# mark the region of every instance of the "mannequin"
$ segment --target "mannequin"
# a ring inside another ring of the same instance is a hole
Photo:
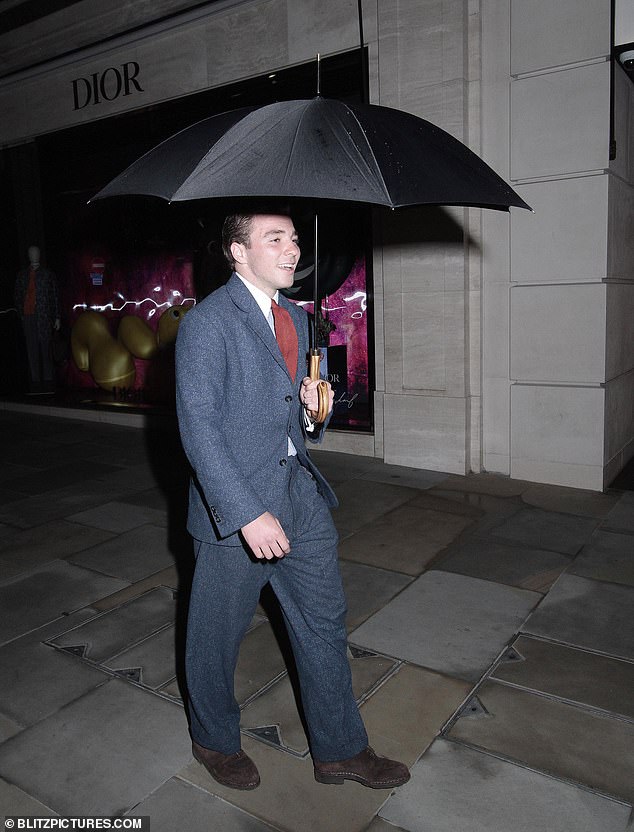
[[[40,262],[40,248],[32,244],[27,251],[29,267],[18,272],[15,287],[15,305],[22,322],[27,350],[30,377],[29,394],[54,393],[54,369],[51,347],[51,337],[53,329],[59,330],[60,323],[57,280],[53,272],[42,266]]]

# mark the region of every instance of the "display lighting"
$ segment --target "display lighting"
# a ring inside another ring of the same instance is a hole
[[[350,317],[356,319],[362,318],[367,308],[367,292],[357,291],[353,294],[343,299],[347,304],[360,298],[360,310],[351,313]],[[323,303],[322,304],[322,312],[331,312],[342,309],[346,309],[346,306],[329,306]],[[313,300],[309,301],[299,301],[295,302],[298,307],[313,306]]]
[[[115,306],[113,301],[102,305],[96,304],[89,305],[85,303],[76,304],[72,306],[73,311],[90,309],[94,311],[103,312],[107,311],[120,312],[127,306],[132,305],[137,308],[149,301],[156,308],[150,311],[150,316],[154,314],[156,310],[165,307],[170,307],[174,304],[169,300],[162,303],[158,303],[152,298],[147,297],[141,300],[130,300],[126,301],[120,306]],[[184,297],[180,305],[190,302],[194,305],[196,304],[195,298]],[[180,292],[172,293],[180,295]]]

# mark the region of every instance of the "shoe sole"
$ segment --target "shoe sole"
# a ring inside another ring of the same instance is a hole
[[[410,778],[378,783],[369,781],[359,776],[351,774],[349,775],[331,775],[319,773],[315,770],[314,777],[317,782],[330,785],[343,785],[346,780],[357,782],[366,787],[373,789],[384,789],[393,788],[404,785]]]
[[[222,779],[215,774],[208,768],[200,757],[193,751],[192,753],[194,758],[210,775],[214,780],[225,787],[237,790],[253,790],[260,785],[260,780],[252,784],[240,785],[235,784]]]

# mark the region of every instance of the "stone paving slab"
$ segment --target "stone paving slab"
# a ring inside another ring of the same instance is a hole
[[[167,684],[160,688],[160,692],[182,703],[186,696],[184,685],[177,679],[173,679]]]
[[[145,519],[142,511],[138,526],[102,543],[69,558],[69,562],[114,577],[133,583],[174,565],[175,559],[170,549],[167,531],[164,527],[153,525],[140,525]]]
[[[480,498],[460,492],[440,492],[435,489],[421,492],[405,505],[410,508],[418,508],[445,513],[454,514],[476,519],[482,517],[486,510],[471,502]]]
[[[579,647],[626,659],[634,659],[634,629],[632,625],[632,611],[634,607],[634,588],[592,580],[574,575],[563,574],[557,581],[538,609],[530,616],[522,628],[523,632]]]
[[[0,714],[0,743],[20,732],[25,727],[5,716]]]
[[[167,520],[165,511],[141,506],[130,505],[128,502],[112,501],[72,515],[66,515],[69,521],[107,530],[116,533],[126,532],[146,524],[165,525]]]
[[[117,579],[97,574],[60,560],[55,560],[25,574],[4,582],[0,586],[0,608],[3,612],[0,622],[0,643],[4,643],[66,614],[89,604],[98,598],[122,588],[126,583]]]
[[[524,508],[509,518],[490,530],[490,535],[495,538],[518,543],[524,546],[554,551],[574,556],[589,539],[599,522],[594,518],[587,518],[533,508]]]
[[[349,630],[353,629],[379,609],[411,582],[411,578],[400,573],[377,568],[363,564],[345,561],[340,561],[339,565],[348,607],[346,622]]]
[[[151,589],[162,586],[177,590],[180,584],[180,580],[177,568],[174,565],[168,568],[152,574],[141,580],[133,583],[121,590],[97,601],[92,604],[93,608],[100,611],[106,611],[119,606],[123,603],[138,597]]]
[[[9,488],[13,480],[25,475],[32,473],[35,469],[29,466],[25,465],[8,462],[3,457],[3,463],[0,469],[0,483],[6,483]]]
[[[21,465],[32,469],[41,470],[51,467],[60,466],[68,463],[69,459],[68,448],[59,444],[51,442],[43,438],[37,439],[20,437],[17,442],[15,434],[6,433],[6,437],[12,435],[12,441],[2,442],[3,462]]]
[[[342,482],[346,480],[354,479],[376,468],[381,467],[381,463],[375,458],[346,454],[338,452],[320,450],[311,448],[309,452],[312,460],[326,479],[330,482]]]
[[[380,816],[376,816],[364,832],[407,832],[407,830],[403,830],[403,828],[383,820]]]
[[[19,533],[19,530],[9,525],[4,523],[0,523],[0,543],[4,544],[4,543],[13,538]]]
[[[471,716],[468,708],[449,731],[449,737],[472,744],[555,776],[575,782],[630,803],[634,800],[634,723],[555,700],[491,680],[478,689],[478,699],[487,713]]]
[[[41,704],[51,708],[49,715],[42,711],[43,721],[25,728],[2,711],[3,683],[8,701],[14,691],[15,700],[22,697],[20,683],[0,677],[0,739],[7,739],[0,747],[0,773],[10,751],[20,771],[25,772],[24,755],[37,728],[44,732],[37,744],[36,758],[28,773],[29,780],[37,789],[48,784],[48,766],[61,757],[63,771],[53,773],[55,795],[63,795],[62,776],[84,788],[76,761],[64,759],[74,756],[86,735],[92,755],[103,768],[106,782],[97,784],[105,793],[117,777],[135,794],[127,809],[139,815],[150,813],[157,824],[173,828],[186,816],[188,829],[219,827],[240,830],[264,832],[267,822],[277,829],[340,832],[395,832],[396,827],[386,819],[373,817],[383,803],[398,799],[401,789],[391,798],[388,792],[373,793],[351,782],[343,787],[322,786],[313,782],[310,758],[302,759],[245,736],[245,747],[253,747],[253,757],[268,761],[261,790],[242,794],[225,789],[221,800],[210,793],[223,790],[195,763],[200,788],[195,788],[173,776],[181,765],[192,759],[183,751],[184,763],[151,775],[152,783],[140,782],[149,758],[158,765],[165,754],[173,754],[175,746],[190,750],[182,711],[178,706],[122,679],[114,680],[88,662],[41,643],[60,637],[63,641],[74,626],[96,617],[94,607],[117,615],[128,601],[137,601],[153,587],[160,586],[170,595],[170,615],[161,624],[147,609],[135,624],[115,616],[96,640],[107,653],[108,638],[122,645],[116,660],[137,661],[142,669],[142,682],[160,686],[160,690],[178,697],[178,687],[174,679],[164,682],[172,670],[174,635],[173,626],[175,606],[168,587],[185,586],[184,564],[179,553],[178,569],[173,565],[153,574],[146,573],[151,564],[143,564],[143,577],[119,578],[119,590],[103,592],[89,602],[94,608],[85,607],[67,617],[59,618],[0,649],[0,662],[11,657],[9,664],[17,668],[23,659],[24,685],[31,683],[31,702],[24,693],[24,707],[36,711],[39,685]],[[470,589],[475,599],[481,598],[482,585],[489,585],[503,591],[522,591],[499,585],[518,576],[518,581],[532,590],[546,591],[560,565],[569,561],[570,554],[559,551],[559,546],[544,553],[543,557],[556,559],[552,569],[539,571],[539,558],[535,558],[525,574],[520,574],[523,564],[517,553],[526,548],[522,534],[516,538],[525,511],[535,511],[552,516],[552,510],[572,520],[604,522],[591,540],[595,542],[605,535],[627,537],[632,504],[621,500],[622,494],[599,495],[514,481],[493,475],[455,477],[386,465],[375,459],[316,451],[313,455],[321,469],[334,481],[343,496],[339,519],[340,533],[361,552],[364,547],[379,549],[377,536],[366,534],[365,524],[371,524],[391,511],[396,514],[414,509],[427,512],[430,518],[439,512],[454,516],[459,524],[473,523],[467,530],[469,545],[474,544],[473,563],[484,573],[474,575],[444,572],[455,580],[472,580]],[[53,418],[37,418],[37,440],[33,440],[33,416],[27,420],[21,415],[11,421],[12,445],[16,445],[15,436],[24,436],[25,451],[21,459],[8,462],[14,476],[0,484],[6,491],[16,488],[11,480],[21,476],[30,488],[39,489],[49,472],[51,478],[62,477],[52,484],[57,486],[71,470],[90,470],[95,475],[91,481],[79,482],[71,488],[55,488],[46,498],[32,497],[12,501],[5,519],[0,506],[0,567],[2,571],[5,546],[33,532],[33,546],[25,545],[21,556],[6,559],[5,567],[35,569],[47,559],[45,533],[40,525],[52,520],[48,541],[51,547],[58,547],[54,557],[75,559],[89,554],[90,543],[74,552],[72,534],[66,547],[61,539],[65,527],[74,525],[92,534],[100,532],[80,524],[67,524],[59,518],[100,508],[103,504],[114,501],[133,510],[137,519],[146,510],[162,512],[162,522],[170,521],[170,542],[173,543],[173,524],[182,514],[182,483],[174,480],[173,473],[178,468],[180,478],[182,460],[175,451],[174,436],[168,439],[168,450],[162,457],[158,452],[163,444],[147,432],[101,424],[70,422]],[[376,657],[371,661],[383,663],[376,671],[355,672],[355,693],[364,696],[362,712],[373,742],[379,752],[402,758],[411,764],[428,748],[422,759],[423,763],[441,740],[428,747],[442,728],[469,695],[475,679],[451,678],[413,664],[401,664],[389,658]],[[625,661],[523,635],[514,643],[527,653],[526,661],[501,663],[494,672],[497,679],[484,686],[484,695],[489,696],[489,688],[494,685],[528,696],[531,704],[522,735],[530,736],[537,712],[531,709],[536,698],[567,709],[573,706],[546,698],[557,697],[619,714],[630,719],[627,700],[630,664]],[[412,588],[411,578],[429,566],[430,560],[417,560],[415,541],[404,532],[402,550],[411,544],[411,549],[404,558],[403,572],[399,576],[395,563],[406,553],[391,545],[390,559],[369,562],[352,557],[342,562],[353,627],[365,620],[368,626],[383,607],[395,604]],[[254,696],[272,679],[281,658],[267,622],[258,621],[263,626],[249,632],[241,657],[245,695]],[[576,559],[574,565],[563,578],[583,580],[589,577],[623,583],[615,589],[630,590],[627,560],[614,553],[592,552],[589,544]],[[163,727],[161,714],[146,714],[129,708],[126,698],[130,694],[137,704],[158,701],[164,707],[173,707],[183,718],[182,724],[153,748],[147,748],[130,762],[121,738],[130,737],[133,745],[147,743],[147,725],[150,733]],[[581,637],[598,637],[591,620],[611,610],[614,632],[621,639],[628,620],[624,615],[630,595],[614,596],[607,593],[599,605],[596,591],[592,596],[592,607],[581,627]],[[403,616],[395,624],[394,643],[433,642],[437,633],[421,627],[418,608],[405,605]],[[459,622],[459,636],[464,637],[469,660],[473,658],[473,643],[485,637],[484,608],[481,622],[467,605],[467,615]],[[36,797],[43,795],[7,784],[9,795],[0,780],[0,803],[12,806],[14,798],[22,798],[37,809]],[[494,620],[489,622],[489,637],[503,646],[513,626]],[[104,696],[101,705],[81,711],[80,704],[114,683],[121,694]],[[97,728],[93,722],[103,734],[103,725],[113,726],[119,745],[109,735],[102,760],[96,752],[99,747]],[[594,803],[589,816],[598,823],[595,832],[614,832],[603,814],[594,814],[596,807]],[[119,569],[137,568],[142,553],[128,558],[121,547]],[[495,552],[500,556],[504,547],[516,560],[510,572],[503,572],[509,561],[496,561]],[[103,549],[93,560],[90,569],[105,570],[107,558]],[[599,800],[604,798],[556,779],[555,784]],[[528,655],[525,642],[547,646],[543,653]],[[457,766],[448,775],[458,799],[463,791],[462,782],[456,791]],[[437,620],[448,597],[441,593],[436,600],[439,607],[430,617]],[[56,668],[66,667],[65,686],[56,684]],[[87,679],[85,671],[104,681],[82,690]],[[501,609],[517,615],[517,609],[506,595]],[[562,584],[557,583],[542,604],[557,598]],[[555,620],[560,628],[563,622],[574,632],[574,621],[560,617]],[[478,828],[456,826],[450,832],[480,832]],[[32,599],[24,596],[24,611],[30,615]],[[559,729],[551,716],[545,720],[555,734]],[[64,701],[73,685],[79,698]],[[41,455],[37,444],[42,439],[49,452]],[[572,574],[576,568],[590,570],[590,576]],[[465,587],[464,594],[456,593],[455,601],[469,600]],[[86,814],[86,800],[80,797],[80,814]],[[500,612],[499,603],[489,603],[489,611]],[[464,628],[476,625],[471,641]],[[120,771],[110,771],[113,766],[118,769],[121,754],[126,755]],[[90,721],[90,729],[82,734],[83,719]],[[550,822],[543,832],[560,832]],[[570,805],[558,797],[552,805]],[[578,807],[573,799],[570,817],[577,818],[573,811]],[[439,530],[431,522],[428,533],[433,534]],[[215,812],[219,806],[227,814],[216,817]],[[512,536],[497,536],[501,527]],[[423,807],[430,795],[424,793],[420,802]],[[578,706],[572,710],[597,715]],[[502,685],[507,673],[517,674]],[[291,693],[288,705],[297,710]],[[632,724],[606,717],[611,723]],[[579,602],[585,605],[587,596],[581,593]],[[589,584],[604,586],[598,580],[588,580]],[[573,726],[573,732],[581,736],[581,728]],[[129,716],[134,722],[137,714],[142,714],[130,728]],[[585,832],[581,822],[574,832]],[[36,814],[45,814],[52,809],[40,809]],[[446,556],[457,555],[452,546]],[[529,693],[533,688],[540,691],[541,696]],[[492,717],[484,717],[480,721],[492,723]],[[135,733],[137,727],[143,733],[139,740]],[[95,540],[96,550],[105,541]],[[505,805],[500,805],[500,814],[504,817]],[[54,750],[45,756],[46,745]],[[401,529],[396,526],[391,530],[396,535]],[[456,726],[468,721],[462,716]],[[497,758],[497,764],[512,765]],[[552,528],[547,532],[557,541]],[[168,531],[161,529],[166,542]],[[74,713],[84,714],[76,721]],[[97,463],[92,469],[86,461]],[[98,659],[108,663],[108,656]],[[482,757],[490,755],[474,751]],[[530,774],[542,778],[537,771]],[[609,730],[607,735],[617,741]],[[109,471],[103,465],[116,468]],[[559,638],[548,634],[547,639]],[[239,664],[238,685],[241,681]],[[495,826],[486,831],[496,832]]]
[[[491,473],[481,473],[463,476],[455,475],[447,476],[440,486],[443,490],[487,495],[498,497],[510,497],[519,496],[534,484]]]
[[[24,474],[13,479],[10,487],[25,494],[34,495],[43,493],[72,485],[85,479],[96,479],[100,476],[122,470],[119,466],[114,465],[103,462],[88,462],[87,460],[79,459],[65,464],[47,468],[44,472],[38,471],[32,471],[28,474]]]
[[[445,501],[450,501],[465,514],[477,512],[479,516],[469,530],[471,536],[488,534],[490,530],[498,526],[521,511],[523,506],[519,498],[505,498],[485,494],[446,490],[439,488],[434,488],[409,502],[411,506],[424,506],[424,501],[427,496],[434,496]]]
[[[111,449],[119,444],[130,441],[128,428],[119,426],[105,422],[95,422],[78,419],[61,419],[48,416],[40,417],[29,414],[28,423],[36,428],[34,432],[39,437],[45,437],[48,441],[66,445],[98,445],[106,450]]]
[[[528,637],[522,636],[512,644],[510,654],[514,659],[503,661],[493,672],[492,677],[515,685],[563,699],[575,703],[583,704],[634,720],[634,664],[581,650]]]
[[[123,497],[145,491],[156,486],[157,480],[157,474],[148,463],[141,462],[111,473],[102,476],[98,479],[114,498],[123,501]]]
[[[110,611],[105,612],[78,626],[56,636],[50,643],[59,649],[73,650],[83,657],[93,662],[100,663],[139,643],[163,628],[172,624],[174,620],[176,604],[171,590],[163,587],[158,587]]]
[[[530,611],[542,598],[540,594],[442,571],[431,571],[424,574],[351,634],[350,638],[355,644],[463,679],[477,680],[497,656],[521,625]]]
[[[634,586],[634,535],[605,531],[600,529],[595,532],[590,540],[575,559],[568,572],[577,575],[598,580],[607,581]]]
[[[37,640],[28,637],[15,640],[0,649],[0,665],[3,669],[0,679],[0,712],[26,727],[52,714],[68,703],[108,680],[108,676],[94,668]]]
[[[526,548],[488,540],[484,541],[475,539],[452,547],[437,560],[435,565],[440,569],[543,593],[547,592],[558,577],[571,563],[570,556],[538,549]]]
[[[305,757],[308,752],[308,741],[299,712],[299,705],[289,678],[287,674],[246,706],[241,715],[241,729],[257,739],[275,746],[281,751]]]
[[[2,808],[2,814],[6,816],[28,816],[26,817],[38,816],[47,817],[58,816],[58,814],[20,789],[0,778],[0,805]]]
[[[132,505],[141,506],[157,510],[168,511],[170,504],[170,495],[160,488],[156,487],[144,490],[132,495],[126,497],[121,501]],[[186,509],[187,495],[185,492],[184,499],[184,505]]]
[[[190,832],[265,832],[273,832],[273,828],[238,808],[178,778],[172,778],[127,814],[132,817],[149,816],[152,832],[172,832],[179,830]]]
[[[333,511],[333,518],[337,529],[342,539],[395,508],[413,498],[418,493],[415,489],[394,485],[369,481],[365,481],[362,488],[356,480],[349,480],[335,487],[340,506]]]
[[[260,771],[261,785],[255,790],[241,792],[224,787],[214,781],[202,766],[193,761],[177,775],[285,832],[347,832],[363,832],[390,794],[390,790],[372,790],[348,781],[338,786],[319,784],[314,779],[312,762],[310,758],[299,759],[244,735],[242,747],[252,758]]]
[[[19,491],[4,487],[0,485],[0,506],[17,501],[26,497],[25,492],[19,492]]]
[[[176,676],[175,640],[175,626],[171,625],[148,637],[140,643],[124,650],[102,663],[104,667],[154,690],[158,689],[165,685]]]
[[[38,628],[31,630],[26,634],[15,640],[15,644],[45,643],[51,640],[70,629],[94,618],[97,613],[95,609],[91,604],[80,608],[68,614],[65,614],[50,621]]]
[[[299,706],[289,677],[286,675],[251,701],[242,711],[241,722],[242,730],[293,754],[304,755],[308,754],[308,742],[299,713]],[[383,677],[389,674],[395,665],[394,660],[382,656],[356,651],[353,647],[349,655],[352,675],[353,692],[358,700],[366,696]]]
[[[624,492],[620,497],[619,501],[606,517],[602,524],[603,528],[621,532],[634,533],[634,492]]]
[[[29,529],[17,530],[7,541],[0,539],[0,575],[2,580],[19,574],[55,559],[64,559],[78,552],[112,538],[112,533],[103,530],[68,522],[64,520],[56,520]]]
[[[445,481],[448,476],[443,473],[395,465],[379,464],[357,477],[360,481],[369,480],[419,489],[428,489]]]
[[[371,743],[378,753],[401,760],[410,766],[419,758],[469,695],[471,684],[405,663],[361,706],[361,712]]]
[[[412,779],[393,796],[380,811],[380,817],[410,832],[573,832],[625,832],[629,811],[627,806],[476,750],[443,740],[437,740],[412,771]]]
[[[84,480],[80,486],[76,484],[42,494],[28,497],[0,506],[0,521],[22,529],[37,526],[52,520],[61,519],[97,506],[121,494],[120,487],[126,487],[97,480]],[[121,472],[126,474],[128,491],[133,492],[136,487],[131,484],[128,472]],[[107,477],[120,476],[118,473],[106,475]]]
[[[406,505],[397,508],[377,520],[370,523],[340,543],[339,554],[341,558],[418,577],[433,558],[457,538],[472,522],[471,518],[449,513],[413,507]]]
[[[601,519],[606,517],[618,501],[619,496],[614,494],[605,494],[572,488],[547,485],[537,485],[533,484],[522,493],[521,498],[523,502],[529,505],[549,511],[592,517]]]
[[[21,789],[62,815],[118,815],[132,808],[163,783],[191,759],[191,744],[188,738],[187,723],[183,707],[117,679],[113,679],[0,745],[0,774]]]

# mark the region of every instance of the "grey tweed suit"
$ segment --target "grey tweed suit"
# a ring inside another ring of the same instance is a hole
[[[296,662],[312,755],[319,760],[343,760],[358,754],[368,743],[352,692],[345,625],[346,604],[337,563],[337,535],[329,510],[337,504],[333,491],[312,462],[306,449],[299,389],[308,350],[308,322],[306,313],[280,296],[278,303],[289,311],[298,335],[298,373],[292,381],[274,336],[255,299],[235,274],[228,283],[201,302],[182,320],[176,345],[177,407],[182,443],[193,469],[187,527],[195,542],[196,564],[189,609],[186,661],[190,724],[193,739],[202,746],[231,755],[240,749],[239,708],[234,696],[233,681],[240,643],[250,624],[263,586],[270,583],[281,605]],[[280,560],[262,562],[252,557],[238,530],[267,510],[279,519],[291,544],[291,553]],[[288,436],[297,450],[297,457],[288,457]],[[320,442],[323,429],[308,438]]]

